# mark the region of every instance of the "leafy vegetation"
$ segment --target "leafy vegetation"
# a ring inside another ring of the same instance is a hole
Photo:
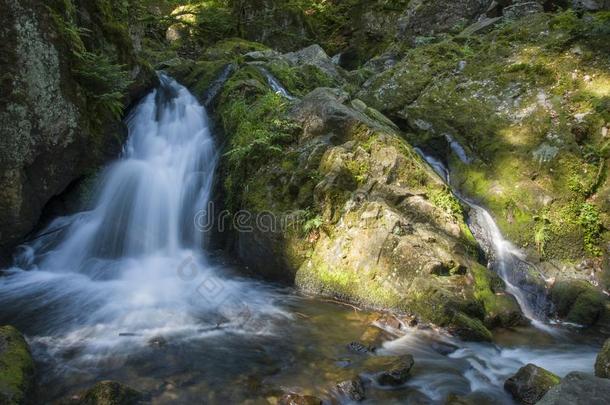
[[[115,55],[95,50],[88,50],[86,44],[92,34],[90,30],[78,26],[76,20],[76,10],[71,0],[65,0],[54,8],[48,6],[54,23],[71,52],[71,58],[70,62],[72,72],[87,99],[88,114],[95,128],[99,129],[105,119],[119,120],[123,113],[125,94],[132,81],[125,65],[118,63]],[[111,7],[108,3],[103,3],[99,6]]]

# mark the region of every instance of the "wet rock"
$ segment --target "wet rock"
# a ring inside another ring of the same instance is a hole
[[[360,376],[352,379],[341,382],[337,384],[337,389],[339,393],[347,398],[352,401],[362,401],[365,397],[365,389]]]
[[[2,326],[0,329],[0,404],[22,404],[27,403],[34,385],[34,365],[29,348],[25,340],[18,330],[11,326]]]
[[[113,381],[101,381],[88,390],[73,403],[80,405],[132,405],[140,403],[144,398],[142,393],[120,383]]]
[[[355,353],[361,354],[365,354],[373,352],[374,350],[375,349],[370,346],[366,345],[360,342],[354,341],[355,342],[350,342],[347,346],[348,350]]]
[[[581,405],[604,404],[608,403],[608,398],[610,398],[610,379],[596,377],[592,375],[580,372],[572,372],[562,379],[560,384],[550,389],[536,405]]]
[[[377,380],[380,385],[389,386],[395,386],[404,384],[408,379],[410,375],[410,371],[414,364],[413,356],[409,355],[404,355],[406,356],[402,356],[392,364],[388,370],[384,371],[378,376]]]
[[[596,359],[595,366],[595,376],[603,378],[610,378],[610,339],[608,339],[603,346]]]
[[[504,387],[512,395],[515,400],[521,404],[528,405],[534,405],[547,393],[549,389],[560,383],[560,378],[554,374],[542,368],[536,366],[532,364],[528,364],[520,369],[515,375],[506,380]]]
[[[322,405],[322,400],[314,396],[293,394],[286,394],[281,397],[278,404],[281,405]]]

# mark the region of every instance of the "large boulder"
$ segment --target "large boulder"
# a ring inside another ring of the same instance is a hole
[[[580,372],[572,372],[562,379],[560,384],[550,389],[537,404],[540,405],[579,405],[602,404],[607,403],[610,396],[610,380],[596,377],[592,375]]]
[[[34,385],[34,363],[28,346],[22,335],[13,326],[2,326],[0,329],[0,404],[22,404],[29,403]]]
[[[414,312],[422,319],[448,328],[460,336],[475,340],[489,340],[492,336],[483,323],[486,308],[500,311],[494,319],[513,319],[493,304],[497,296],[479,273],[489,271],[479,264],[476,243],[464,221],[461,205],[439,178],[401,137],[395,125],[376,110],[336,89],[318,88],[298,100],[285,98],[271,90],[269,80],[260,67],[275,75],[274,64],[280,57],[276,54],[260,52],[250,57],[257,59],[242,64],[223,87],[216,110],[226,136],[227,150],[221,162],[223,200],[230,212],[239,213],[233,235],[236,251],[251,269],[267,277],[295,283],[301,289],[370,306]],[[303,83],[309,85],[333,80],[333,73],[320,68],[313,73],[302,71]],[[276,76],[289,92],[300,96],[308,86],[295,86],[295,75]],[[327,61],[326,56],[312,48],[289,56],[314,54],[309,60]],[[193,83],[205,75],[190,71],[188,80]]]
[[[120,139],[125,133],[119,118],[121,108],[151,86],[155,79],[154,72],[138,60],[139,41],[135,14],[130,16],[126,3],[115,1],[78,2],[78,8],[71,2],[50,2],[2,0],[0,4],[0,67],[2,71],[0,113],[0,253],[6,253],[30,231],[37,222],[44,206],[52,197],[64,191],[69,184],[93,169],[110,156],[115,156],[120,149]],[[80,34],[85,27],[90,34]],[[115,3],[120,3],[120,7],[109,7]]]
[[[596,359],[595,366],[595,376],[603,378],[610,378],[610,339],[608,339],[603,346]]]
[[[513,397],[519,403],[525,405],[534,405],[554,386],[560,383],[560,378],[556,375],[548,371],[533,364],[528,364],[517,371],[516,374],[506,380],[504,387]]]

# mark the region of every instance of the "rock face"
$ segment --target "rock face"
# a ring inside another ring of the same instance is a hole
[[[480,15],[485,11],[490,1],[482,0],[435,1],[423,0],[414,0],[410,2],[408,7],[399,21],[399,38],[414,38],[417,36],[428,36],[445,32],[458,32],[472,23]]]
[[[78,24],[66,10],[52,2],[48,6],[35,1],[1,0],[0,7],[3,11],[0,17],[1,54],[0,65],[2,71],[0,111],[1,130],[0,143],[0,248],[4,253],[33,228],[43,208],[50,198],[60,193],[73,181],[120,149],[119,140],[124,133],[115,114],[106,110],[99,96],[103,96],[103,91],[95,95],[84,90],[80,82],[90,85],[108,79],[107,86],[114,86],[116,77],[92,77],[93,70],[85,70],[85,66],[114,68],[109,59],[102,57],[96,50],[107,49],[119,56],[115,63],[126,64],[125,80],[132,80],[131,87],[125,89],[124,95],[134,97],[152,83],[153,73],[136,61],[137,41],[131,41],[137,33],[128,30],[126,21],[121,19],[118,9],[101,9],[101,1],[89,2],[79,10],[80,25],[88,28],[93,34],[90,38],[68,41],[64,35],[69,24]],[[108,31],[107,18],[114,23],[124,22],[123,31],[118,24],[112,34]],[[79,71],[75,70],[77,54]]]
[[[595,366],[595,376],[603,378],[610,378],[610,339],[606,340],[606,341],[596,359]]]
[[[16,329],[10,326],[2,326],[0,329],[0,403],[5,404],[27,404],[34,385],[34,364],[28,346],[23,337]]]
[[[596,377],[585,373],[577,372],[572,372],[562,379],[560,384],[550,389],[538,403],[538,405],[579,405],[602,404],[606,403],[610,397],[610,380]]]
[[[528,364],[520,369],[515,375],[506,380],[504,387],[513,397],[519,403],[525,405],[535,405],[551,388],[559,383],[561,379],[554,374],[542,368],[536,366],[532,364]]]
[[[596,95],[587,92],[608,83],[610,76],[604,73],[594,76],[590,73],[608,69],[607,46],[597,30],[608,24],[605,14],[599,13],[579,18],[576,13],[569,11],[550,16],[544,13],[529,14],[516,21],[509,21],[476,38],[482,44],[489,44],[499,35],[511,35],[511,41],[489,53],[486,47],[465,49],[460,43],[461,36],[409,49],[402,59],[366,79],[356,94],[357,98],[401,124],[411,143],[446,161],[451,172],[453,184],[465,195],[477,199],[492,213],[504,236],[527,250],[533,263],[543,262],[530,272],[558,281],[574,278],[587,279],[608,289],[610,279],[608,233],[604,231],[610,224],[607,206],[608,180],[605,175],[607,155],[598,159],[588,159],[585,149],[598,148],[606,142],[604,128],[610,117],[605,107],[582,108],[578,94],[595,101],[608,97],[607,89]],[[578,323],[591,324],[598,316],[595,310],[573,311],[571,319],[582,318]],[[573,36],[569,23],[588,31],[586,44]],[[595,58],[586,60],[580,57],[585,47]],[[543,53],[527,54],[531,47],[546,49]],[[562,59],[562,64],[546,63],[558,58]],[[557,83],[570,83],[566,88]]]

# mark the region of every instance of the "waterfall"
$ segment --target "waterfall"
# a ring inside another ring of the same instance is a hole
[[[281,96],[289,100],[293,100],[296,98],[290,94],[282,85],[268,70],[263,67],[259,67],[259,69],[266,79],[268,83],[272,90]]]
[[[486,254],[489,262],[489,267],[499,275],[505,283],[507,292],[515,297],[524,315],[538,328],[550,331],[549,327],[545,325],[547,304],[544,289],[540,284],[530,283],[532,276],[529,274],[532,266],[526,262],[525,254],[503,237],[502,233],[493,218],[486,209],[461,195],[452,188],[457,198],[470,208],[468,219],[468,226]],[[419,148],[415,148],[416,152],[422,157],[443,180],[451,188],[450,172],[441,161],[427,154]],[[463,155],[459,158],[464,160]]]
[[[273,305],[265,287],[250,281],[223,277],[222,270],[212,265],[205,254],[204,233],[195,226],[196,213],[209,203],[218,155],[205,110],[188,90],[165,75],[160,75],[160,87],[147,96],[126,119],[129,135],[120,159],[105,170],[98,185],[94,204],[90,210],[57,219],[17,256],[14,267],[6,270],[0,280],[0,305],[3,309],[0,321],[17,325],[35,340],[62,342],[59,346],[84,345],[96,350],[124,347],[127,341],[141,343],[159,334],[198,333],[221,324],[241,330],[260,329],[260,322],[255,325],[252,320],[281,313]]]

